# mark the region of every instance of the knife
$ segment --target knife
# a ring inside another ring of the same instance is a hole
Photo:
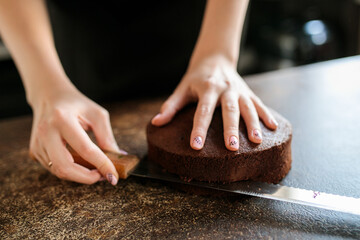
[[[138,177],[183,184],[220,191],[247,195],[274,200],[282,201],[331,210],[358,215],[360,215],[360,198],[356,198],[332,194],[312,190],[308,190],[276,184],[270,184],[262,182],[248,181],[240,181],[227,184],[219,183],[213,183],[198,181],[192,181],[188,182],[183,180],[177,175],[167,172],[159,165],[145,158],[140,161],[138,157],[134,155],[126,155],[110,152],[104,152],[114,164],[119,174],[119,178],[125,179],[130,175]],[[76,162],[87,167],[94,167],[82,159],[76,152],[72,151],[71,152]]]

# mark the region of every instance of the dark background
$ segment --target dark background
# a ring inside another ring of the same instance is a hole
[[[169,94],[181,78],[184,73],[200,27],[205,1],[158,1],[154,2],[116,1],[106,1],[101,3],[93,1],[54,1],[48,2],[58,52],[68,75],[79,89],[92,99],[101,103],[139,97]],[[244,30],[238,69],[241,75],[245,75],[359,54],[360,50],[359,32],[360,12],[360,4],[353,0],[252,0],[250,4]],[[0,118],[10,117],[30,113],[31,109],[27,105],[21,81],[13,62],[0,43]]]

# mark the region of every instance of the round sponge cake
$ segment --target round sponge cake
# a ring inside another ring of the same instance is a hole
[[[203,149],[199,150],[193,150],[190,146],[190,136],[193,124],[193,118],[196,108],[195,104],[186,107],[178,113],[170,123],[161,127],[157,127],[149,123],[147,127],[148,159],[159,164],[169,172],[176,174],[184,179],[189,181],[193,179],[202,181],[217,182],[222,182],[226,183],[244,180],[252,180],[273,183],[278,183],[289,171],[291,167],[291,145],[292,131],[290,123],[283,117],[279,114],[272,110],[272,112],[279,125],[276,130],[270,130],[260,123],[262,131],[263,140],[261,144],[252,143],[248,140],[247,131],[243,119],[240,120],[239,129],[239,150],[234,152],[226,149],[224,142],[221,108],[216,108],[212,121],[210,125]]]

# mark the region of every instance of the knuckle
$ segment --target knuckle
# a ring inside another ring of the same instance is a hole
[[[62,120],[66,119],[68,115],[66,111],[60,108],[55,108],[54,111],[54,115],[53,115],[55,120]]]
[[[219,88],[220,86],[219,82],[216,77],[212,76],[210,76],[205,79],[204,78],[203,85],[204,83],[204,88],[208,90],[214,90]]]
[[[216,82],[214,77],[209,77],[205,82],[205,87],[210,88],[214,88],[216,86]]]
[[[205,116],[210,114],[211,110],[210,106],[206,105],[207,104],[203,104],[199,106],[199,113],[201,116]]]
[[[230,132],[237,132],[238,131],[238,127],[235,125],[230,125],[232,126],[228,126],[225,131]]]
[[[167,111],[171,113],[173,113],[179,111],[180,109],[178,102],[175,98],[173,94],[171,97],[164,102],[161,108],[161,112]]]
[[[107,172],[105,170],[107,169],[108,165],[107,161],[101,160],[103,161],[99,161],[101,162],[99,163],[97,168],[101,171],[99,172]]]
[[[68,112],[64,110],[59,108],[55,108],[53,114],[50,118],[49,120],[49,124],[53,126],[57,126],[57,125],[61,124],[69,119],[69,114]]]
[[[256,104],[261,107],[265,107],[265,106],[261,99],[255,95],[251,97],[251,98],[255,104]]]
[[[228,79],[225,79],[224,82],[226,86],[226,87],[231,88],[234,86],[234,83]]]
[[[233,113],[237,113],[239,111],[238,108],[238,107],[235,103],[231,102],[226,102],[224,106],[226,111]]]
[[[253,95],[250,97],[253,101],[257,102],[261,102],[260,98],[255,95]]]
[[[229,126],[225,129],[224,130],[224,136],[236,135],[240,134],[239,133],[238,127],[234,125],[235,126]]]
[[[257,129],[261,132],[260,124],[258,119],[255,118],[255,119],[250,120],[249,126],[249,130]]]
[[[198,135],[203,136],[204,136],[206,132],[203,127],[197,126],[193,128],[192,134],[195,136],[200,136]]]
[[[103,108],[99,108],[99,116],[100,114],[103,118],[108,119],[110,118],[110,113],[108,112],[109,111]]]
[[[87,143],[81,143],[79,147],[79,151],[87,158],[93,155],[95,151],[94,147],[91,145]]]
[[[111,161],[106,159],[107,158],[99,158],[95,164],[94,162],[94,164],[99,171],[103,173],[108,173],[110,171],[111,173],[111,164],[110,166]]]
[[[243,103],[241,107],[243,111],[251,111],[253,108],[253,106],[251,102],[247,101],[243,102]]]
[[[247,103],[243,105],[243,110],[248,111],[251,109],[250,104]]]
[[[62,167],[56,167],[58,168],[54,168],[54,173],[58,178],[63,179],[64,179],[64,180],[68,178],[69,174],[69,172],[66,168]]]
[[[173,108],[172,103],[168,100],[164,102],[161,108],[161,110],[162,112],[166,110],[169,110]]]

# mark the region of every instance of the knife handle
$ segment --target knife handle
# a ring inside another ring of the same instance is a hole
[[[111,161],[114,165],[118,173],[119,177],[119,179],[126,179],[129,175],[130,172],[137,166],[140,161],[140,159],[135,155],[126,155],[118,153],[107,151],[103,151],[105,154]],[[70,152],[75,162],[87,168],[91,169],[95,169],[95,166],[83,159],[78,153],[71,149],[69,149]]]
[[[130,172],[137,166],[140,161],[140,159],[135,155],[126,155],[118,153],[102,150],[105,154],[111,161],[114,165],[118,173],[119,177],[119,179],[126,179],[129,175]],[[85,160],[76,152],[71,148],[69,146],[68,149],[72,156],[75,162],[76,163],[90,169],[95,169],[95,166]],[[37,160],[34,155],[30,152],[29,151],[29,155],[32,160],[37,161]]]

